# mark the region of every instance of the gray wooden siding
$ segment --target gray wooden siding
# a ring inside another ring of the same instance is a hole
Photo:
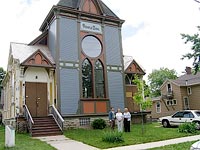
[[[78,59],[78,54],[79,56],[78,49],[78,40],[77,35],[78,37],[77,26],[77,21],[75,20],[69,19],[62,17],[60,19],[60,52],[60,59],[63,61],[77,61]]]
[[[69,114],[75,114],[77,113],[79,98],[80,100],[79,83],[79,73],[77,69],[64,69],[60,70],[60,86],[61,104],[61,113],[62,115]]]
[[[105,29],[105,41],[106,57],[107,65],[117,65],[121,66],[122,64],[121,56],[122,58],[121,53],[120,42],[121,42],[119,33],[118,28],[114,27],[112,27],[106,26]]]
[[[114,107],[115,109],[119,108],[123,110],[124,108],[124,91],[122,74],[119,72],[108,72],[108,87],[110,102],[111,107]]]
[[[48,45],[54,59],[56,59],[56,47],[55,49],[56,43],[56,21],[54,21],[50,26],[49,32],[48,35]]]

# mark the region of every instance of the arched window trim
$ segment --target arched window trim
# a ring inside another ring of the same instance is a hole
[[[94,93],[93,86],[94,82],[93,81],[93,66],[91,62],[88,58],[85,58],[82,63],[82,94],[83,98],[90,98],[94,97]],[[85,78],[89,80],[90,78],[91,80],[91,82],[89,83],[90,85],[87,89],[87,87],[83,85],[87,84],[84,80],[83,70],[83,66],[86,61],[89,63],[90,67],[90,72],[91,76],[89,78]],[[91,91],[91,95],[90,93]]]
[[[97,59],[94,63],[94,87],[95,91],[94,89],[95,93],[95,97],[98,98],[105,98],[106,97],[105,84],[105,74],[104,65],[100,59]],[[98,88],[103,88],[102,93],[103,91],[102,95],[100,94],[99,96],[97,93],[97,88],[96,73],[96,65],[98,61],[102,67],[101,70],[102,70],[102,74],[103,80],[101,81],[103,81],[102,85],[103,83],[102,87],[98,86],[100,87]]]

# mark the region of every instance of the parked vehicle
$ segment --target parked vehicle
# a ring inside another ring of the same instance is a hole
[[[178,126],[183,123],[188,122],[192,122],[196,123],[197,127],[197,129],[200,129],[200,110],[182,110],[184,111],[179,111],[172,115],[173,116],[168,116],[159,118],[159,122],[164,126],[162,127],[177,126]]]
[[[200,141],[196,141],[198,142],[193,143],[190,148],[190,150],[200,150]]]

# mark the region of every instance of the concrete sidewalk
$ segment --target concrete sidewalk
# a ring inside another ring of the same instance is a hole
[[[58,136],[53,136],[39,137],[35,137],[36,139],[40,139],[42,141],[46,142],[51,145],[51,146],[56,148],[58,150],[68,150],[66,149],[73,150],[97,150],[99,149],[94,147],[81,143],[83,142],[80,142],[73,140],[70,139],[65,137],[64,135],[60,135]]]
[[[74,140],[67,138],[63,135],[58,135],[60,136],[54,136],[40,137],[36,137],[36,138],[46,142],[57,149],[58,150],[65,150],[69,149],[78,150],[98,150],[98,148],[93,147]],[[192,136],[179,138],[168,140],[161,141],[148,143],[142,144],[133,145],[118,147],[107,149],[105,150],[147,150],[151,148],[159,147],[167,145],[176,144],[185,142],[192,141],[200,140],[200,135],[194,135],[196,136]]]
[[[161,141],[156,142],[152,142],[143,144],[134,145],[119,147],[107,149],[108,150],[147,150],[151,148],[159,147],[168,145],[181,143],[185,142],[192,141],[200,140],[200,135],[197,135],[193,136],[185,137],[173,139]]]

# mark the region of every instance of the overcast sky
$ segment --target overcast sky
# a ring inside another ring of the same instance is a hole
[[[122,19],[125,21],[122,28],[123,44],[123,49],[124,55],[131,55],[145,70],[147,74],[151,73],[153,69],[158,69],[162,67],[166,67],[170,69],[175,69],[180,76],[186,67],[187,66],[192,66],[192,61],[184,60],[180,60],[183,54],[190,52],[190,46],[184,44],[184,40],[181,39],[180,33],[184,33],[193,34],[198,32],[196,26],[200,25],[200,5],[192,0],[102,0],[115,13]],[[2,67],[6,70],[8,58],[10,42],[28,43],[40,34],[39,28],[44,19],[53,5],[57,4],[59,0],[5,0],[1,1],[0,10],[1,21],[0,26],[0,47],[1,51],[0,58],[0,67]]]

